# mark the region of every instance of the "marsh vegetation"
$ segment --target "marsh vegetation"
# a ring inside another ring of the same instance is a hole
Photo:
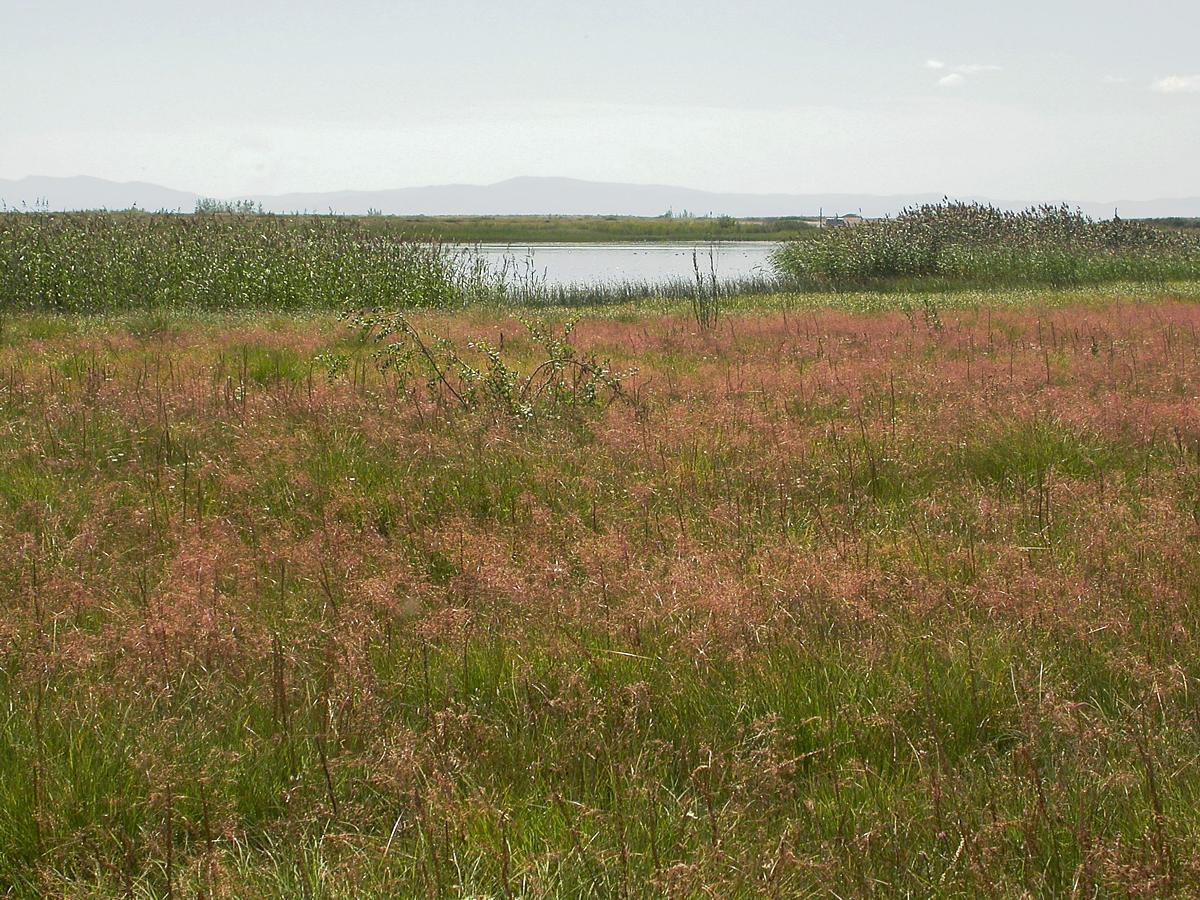
[[[937,287],[1037,285],[1054,286],[1140,281],[1163,282],[1200,277],[1200,239],[1181,229],[1166,229],[1135,221],[1096,221],[1064,207],[1043,206],[1015,213],[977,204],[947,202],[910,209],[893,219],[867,221],[856,227],[820,230],[816,239],[791,242],[775,255],[778,269],[809,287],[838,289],[914,285],[927,289]]]
[[[11,896],[793,897],[827,895],[1193,895],[1200,891],[1196,679],[1200,677],[1200,417],[1200,285],[1189,282],[923,291],[709,294],[701,258],[691,295],[580,309],[473,302],[439,244],[386,242],[352,222],[52,218],[1,220],[0,419],[0,784],[0,887]]]

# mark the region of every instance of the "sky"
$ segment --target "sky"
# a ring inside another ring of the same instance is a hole
[[[436,0],[392,2],[97,0],[0,1],[0,178],[83,174],[116,180],[141,180],[217,196],[491,182],[528,174],[766,193],[937,193],[1021,200],[1143,199],[1200,195],[1200,2],[1196,0],[908,0],[770,0],[663,2],[652,0]]]

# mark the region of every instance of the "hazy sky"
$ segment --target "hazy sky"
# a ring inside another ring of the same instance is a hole
[[[940,192],[1010,199],[1133,199],[1200,194],[1200,0],[824,0],[666,1],[649,0],[493,0],[225,2],[0,0],[0,177],[87,174],[122,180],[144,180],[217,195],[495,181],[517,175],[556,175],[755,192]]]

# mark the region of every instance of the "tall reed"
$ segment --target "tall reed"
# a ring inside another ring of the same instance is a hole
[[[364,304],[442,308],[462,305],[471,287],[471,262],[466,251],[427,241],[413,241],[375,234],[356,220],[330,217],[288,217],[210,214],[190,216],[129,213],[33,214],[0,214],[0,308],[68,312],[97,312],[130,309],[192,308],[212,310],[334,308],[351,299]]]
[[[775,269],[810,286],[835,288],[940,282],[950,285],[1042,284],[1056,286],[1118,282],[1183,280],[1200,276],[1200,241],[1192,235],[1125,220],[1096,221],[1066,207],[1042,206],[1015,213],[984,205],[948,202],[908,209],[894,219],[867,221],[858,226],[826,229],[814,240],[789,242],[774,255]]]

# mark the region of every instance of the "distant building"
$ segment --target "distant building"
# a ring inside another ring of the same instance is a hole
[[[865,221],[861,215],[853,214],[848,215],[840,216],[824,219],[823,223],[824,227],[834,228],[845,227],[852,227],[860,225]]]

